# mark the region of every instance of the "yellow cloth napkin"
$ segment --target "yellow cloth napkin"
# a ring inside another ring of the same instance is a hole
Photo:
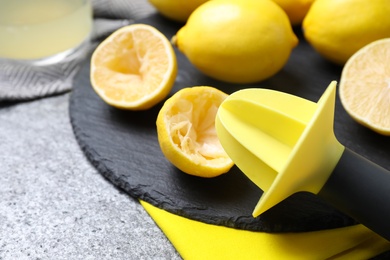
[[[212,225],[201,222],[188,219],[168,212],[143,201],[139,201],[148,213],[154,220],[184,259],[281,259],[287,259],[291,260],[296,259],[367,259],[377,255],[390,249],[390,242],[380,237],[362,225],[358,225],[335,229],[311,232],[293,233],[274,234],[241,230],[220,226]]]

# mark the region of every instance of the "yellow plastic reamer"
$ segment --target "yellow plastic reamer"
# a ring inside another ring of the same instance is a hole
[[[336,90],[337,83],[333,81],[317,103],[289,94],[268,89],[254,88],[240,90],[230,95],[220,106],[216,118],[216,127],[218,136],[222,145],[227,153],[241,171],[262,190],[263,194],[253,212],[254,217],[258,216],[296,192],[305,191],[317,194],[361,223],[372,229],[390,241],[390,173],[386,170],[344,147],[336,138],[333,131]]]

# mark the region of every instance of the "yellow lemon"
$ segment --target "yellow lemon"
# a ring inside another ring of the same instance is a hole
[[[286,13],[274,2],[270,0],[212,0],[201,5],[191,14],[186,24],[177,32],[172,41],[194,66],[206,75],[222,81],[236,83],[250,83],[263,80],[272,76],[283,68],[298,40],[293,31]]]
[[[314,0],[272,0],[275,2],[286,12],[290,20],[291,24],[295,26],[301,24],[309,9]]]
[[[133,110],[144,110],[149,108],[161,101],[168,95],[174,84],[177,73],[177,63],[175,54],[172,46],[167,38],[155,28],[151,26],[143,24],[134,24],[122,28],[114,32],[97,47],[91,58],[91,70],[90,74],[91,84],[96,93],[108,104],[119,108]]]
[[[186,22],[191,13],[199,6],[209,0],[149,0],[150,3],[164,16],[172,20],[179,22]]]
[[[215,88],[206,86],[197,86],[190,88],[185,88],[177,92],[165,102],[158,115],[156,122],[159,143],[163,153],[168,160],[179,169],[188,174],[203,177],[214,177],[227,172],[234,164],[225,152],[218,139],[215,127],[215,119],[217,111],[221,103],[228,95],[221,91]]]
[[[312,5],[303,22],[303,27],[304,35],[308,42],[325,58],[335,63],[343,65],[354,53],[369,43],[382,38],[390,37],[390,0],[316,0]]]
[[[349,115],[359,123],[381,134],[390,136],[390,44],[390,38],[380,39],[367,45],[354,54],[347,62],[343,69],[339,87],[340,99],[343,106]]]

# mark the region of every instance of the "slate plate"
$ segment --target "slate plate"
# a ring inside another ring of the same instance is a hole
[[[162,104],[158,105],[150,110],[141,112],[124,111],[113,108],[105,104],[94,92],[89,82],[89,59],[75,79],[74,86],[70,101],[70,117],[75,135],[86,156],[98,170],[104,176],[116,186],[132,196],[146,201],[158,207],[182,216],[208,223],[249,230],[273,232],[290,232],[320,230],[355,224],[353,220],[330,207],[311,193],[297,193],[254,220],[251,214],[262,192],[253,184],[235,167],[229,173],[213,179],[206,179],[190,176],[181,172],[168,162],[162,154],[158,144],[155,123],[157,114]],[[283,70],[273,77],[259,84],[243,85],[228,84],[210,79],[196,70],[181,53],[176,51],[179,67],[178,76],[171,94],[184,87],[199,85],[208,85],[216,87],[228,93],[247,87],[263,87],[291,93],[316,102],[332,80],[338,80],[342,69],[327,62],[311,49],[297,28],[296,32],[300,38],[300,44],[293,52],[289,61]],[[390,138],[379,135],[355,123],[345,112],[337,99],[335,121],[335,135],[344,145],[386,168],[390,170]],[[182,25],[170,22],[157,14],[137,22],[153,25],[165,34],[168,38],[172,37]]]

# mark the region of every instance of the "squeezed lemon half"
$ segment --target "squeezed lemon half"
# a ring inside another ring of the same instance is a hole
[[[197,86],[189,88],[185,88],[177,92],[165,102],[158,115],[156,122],[159,143],[162,151],[166,158],[174,165],[182,171],[188,174],[208,178],[217,176],[227,172],[234,164],[222,147],[217,136],[215,125],[215,119],[217,111],[221,103],[228,95],[221,91],[215,88],[206,86]]]
[[[90,77],[92,86],[98,95],[108,104],[122,109],[139,110],[143,110],[148,109],[160,102],[168,95],[174,84],[177,73],[177,63],[175,54],[172,45],[166,37],[154,27],[144,24],[133,24],[122,28],[114,32],[97,47],[92,56]]]

